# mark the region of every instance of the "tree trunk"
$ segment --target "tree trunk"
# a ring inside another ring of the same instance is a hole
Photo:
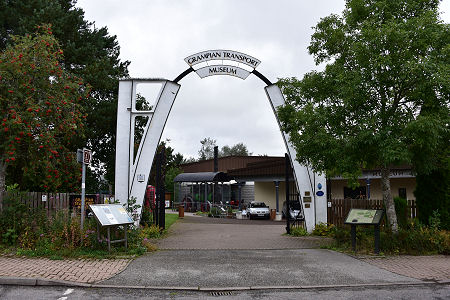
[[[393,233],[396,234],[398,233],[398,226],[396,213],[395,206],[391,192],[390,181],[390,169],[382,166],[381,171],[381,179],[382,191],[383,201],[386,209],[386,213],[389,224]]]

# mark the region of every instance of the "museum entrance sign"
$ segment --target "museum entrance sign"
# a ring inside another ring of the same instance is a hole
[[[264,89],[279,126],[280,124],[277,115],[277,108],[285,103],[281,90],[263,75],[255,69],[262,63],[257,58],[241,52],[226,50],[209,50],[190,55],[184,59],[190,67],[173,80],[161,79],[124,79],[119,81],[118,113],[117,118],[115,196],[122,204],[132,197],[136,197],[136,204],[142,205],[148,178],[160,139],[175,99],[181,86],[178,81],[194,71],[201,78],[219,75],[226,75],[236,77],[244,80],[253,74],[262,80],[266,85]],[[326,188],[322,189],[325,192],[315,195],[314,190],[313,182],[321,184],[326,187],[325,175],[315,173],[309,168],[300,164],[295,160],[296,152],[290,141],[289,135],[281,131],[280,129],[293,170],[295,182],[300,195],[313,195],[314,199],[305,206],[301,196],[299,200],[303,206],[307,231],[313,231],[315,224],[327,222]],[[143,84],[160,85],[160,91],[153,106],[151,111],[141,111],[136,106],[136,87]],[[136,119],[142,117],[148,118],[138,149],[135,151],[135,133]]]

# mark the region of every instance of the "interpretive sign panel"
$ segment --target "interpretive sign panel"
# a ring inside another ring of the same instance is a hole
[[[351,209],[345,221],[345,224],[369,225],[373,225],[380,224],[383,214],[383,210],[360,209],[359,209]]]
[[[90,205],[91,210],[99,223],[103,226],[108,226],[119,225],[130,224],[134,223],[133,219],[130,217],[123,206],[118,204],[98,204],[96,205]]]

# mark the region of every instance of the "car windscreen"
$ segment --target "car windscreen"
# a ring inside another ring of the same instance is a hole
[[[261,203],[263,202],[259,203],[252,203],[250,206],[250,207],[255,208],[264,208],[266,207],[265,203]]]
[[[290,204],[290,209],[293,210],[301,210],[300,203],[299,201],[292,201],[288,204]]]

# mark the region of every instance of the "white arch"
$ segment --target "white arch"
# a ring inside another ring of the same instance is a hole
[[[177,83],[164,79],[122,79],[119,83],[116,147],[115,198],[125,204],[128,198],[135,197],[138,204],[142,206],[148,178],[156,151],[167,120],[178,92],[181,86]],[[295,160],[296,152],[289,140],[289,135],[280,130],[289,156],[290,156],[297,188],[300,194],[305,216],[305,220],[308,231],[312,231],[316,223],[327,222],[326,183],[325,176],[315,173]],[[152,111],[137,111],[135,107],[136,99],[136,87],[138,83],[159,84],[161,88]],[[272,84],[265,87],[266,94],[273,109],[276,118],[279,123],[276,112],[277,107],[284,104],[284,98],[278,86]],[[136,116],[148,116],[149,120],[146,125],[142,139],[134,160],[134,134],[135,120]],[[315,187],[320,183],[322,187],[323,194],[319,196],[315,195]],[[309,196],[312,202],[305,202]]]

